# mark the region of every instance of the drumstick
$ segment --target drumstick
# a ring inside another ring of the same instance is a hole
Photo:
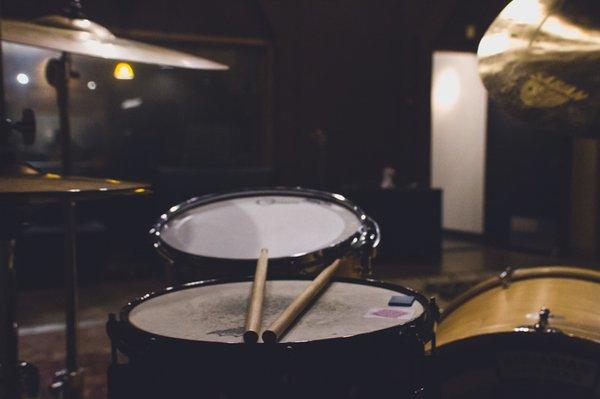
[[[257,263],[248,310],[245,327],[245,331],[243,335],[244,342],[249,343],[256,343],[258,340],[261,324],[263,302],[264,298],[268,264],[268,249],[262,248]]]
[[[276,342],[298,316],[307,306],[320,292],[327,284],[335,273],[340,264],[340,259],[336,260],[321,272],[310,284],[283,312],[269,328],[262,333],[262,338],[265,343],[272,343]]]

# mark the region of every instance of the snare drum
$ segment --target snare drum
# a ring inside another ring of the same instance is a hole
[[[452,303],[443,314],[437,330],[436,373],[440,378],[441,398],[583,398],[600,397],[600,309],[597,302],[600,297],[600,272],[572,267],[538,267],[505,272],[499,277],[486,280],[465,293]]]
[[[272,188],[260,190],[251,190],[194,198],[171,208],[168,212],[162,215],[150,232],[154,239],[154,248],[171,263],[176,265],[192,266],[204,272],[204,276],[248,275],[253,273],[261,248],[269,249],[269,269],[271,273],[282,275],[294,275],[315,267],[325,266],[336,259],[346,257],[353,262],[358,259],[364,270],[368,269],[380,237],[378,225],[357,206],[341,195],[299,188]]]
[[[244,344],[242,338],[248,299],[252,284],[250,280],[198,282],[148,295],[133,301],[121,311],[119,320],[112,318],[108,324],[108,332],[113,345],[113,364],[109,371],[109,398],[253,398],[257,397],[298,398],[355,398],[412,397],[414,391],[421,386],[420,372],[424,357],[424,343],[433,333],[428,301],[419,294],[400,286],[377,282],[341,278],[335,280],[277,344]],[[301,279],[267,280],[262,326],[266,328],[311,281]],[[392,297],[404,299],[404,306],[387,306]],[[124,354],[130,361],[125,364],[117,364],[117,352]]]

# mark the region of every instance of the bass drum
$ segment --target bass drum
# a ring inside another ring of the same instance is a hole
[[[530,268],[504,272],[499,277],[486,280],[465,293],[452,303],[442,315],[436,333],[435,372],[439,377],[440,398],[587,398],[600,397],[600,309],[597,305],[600,297],[600,272],[580,268],[556,266]]]
[[[195,283],[147,295],[134,301],[123,309],[118,320],[112,318],[108,324],[108,332],[113,345],[113,363],[108,372],[109,399],[220,398],[410,398],[422,387],[421,370],[424,360],[424,343],[431,338],[433,325],[428,302],[424,297],[404,287],[380,282],[337,278],[276,344],[245,344],[242,339],[248,299],[252,284],[250,280],[210,281]],[[311,283],[308,279],[267,280],[262,326],[266,327]],[[399,296],[405,299],[405,306],[388,306],[390,299]],[[128,363],[119,361],[118,352],[127,357]]]

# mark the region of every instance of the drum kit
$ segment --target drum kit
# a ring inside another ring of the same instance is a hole
[[[600,312],[594,302],[600,292],[600,272],[572,267],[536,267],[506,271],[473,287],[440,312],[436,302],[404,286],[371,280],[380,233],[377,222],[342,195],[298,188],[263,188],[193,198],[164,212],[150,231],[154,248],[166,261],[170,287],[132,300],[106,322],[112,350],[108,376],[108,394],[110,399],[184,397],[231,398],[245,397],[338,398],[463,398],[600,397]],[[2,39],[61,50],[57,89],[61,120],[65,176],[28,171],[0,176],[2,228],[0,297],[0,398],[20,399],[35,391],[24,385],[34,368],[18,359],[12,255],[19,207],[49,200],[62,202],[65,209],[67,309],[67,358],[65,371],[58,374],[54,392],[61,398],[81,398],[83,379],[77,359],[77,303],[75,249],[75,202],[114,195],[149,193],[148,185],[115,180],[72,177],[70,171],[67,82],[72,78],[69,53],[193,68],[223,68],[219,63],[116,38],[105,29],[81,17],[79,3],[74,1],[67,16],[46,18],[31,23],[2,21]],[[587,131],[597,126],[597,76],[591,72],[588,81],[579,75],[599,57],[596,4],[592,1],[514,0],[498,17],[480,44],[480,72],[491,96],[524,118]],[[345,266],[354,271],[355,278],[335,276]],[[186,270],[201,278],[187,283]]]

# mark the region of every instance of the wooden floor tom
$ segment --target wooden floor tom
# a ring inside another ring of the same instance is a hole
[[[583,398],[600,397],[600,308],[597,303],[600,296],[600,272],[581,268],[556,266],[518,269],[513,272],[509,270],[474,287],[455,300],[443,313],[436,333],[435,370],[440,379],[441,398]]]

